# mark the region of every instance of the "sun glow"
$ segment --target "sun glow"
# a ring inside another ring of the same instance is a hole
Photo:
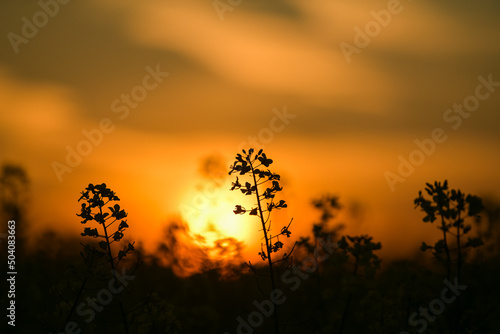
[[[250,198],[234,193],[229,192],[229,187],[225,183],[209,194],[200,190],[191,192],[185,197],[192,200],[184,202],[192,205],[182,207],[181,212],[182,218],[189,224],[189,232],[200,246],[209,249],[208,253],[212,258],[233,257],[238,254],[231,250],[230,242],[240,242],[247,246],[252,242],[252,226],[255,227],[255,217],[248,217],[248,215],[237,215],[233,212],[236,204],[242,205],[246,207],[252,207],[253,204]],[[226,249],[229,251],[221,255],[220,249]]]
[[[196,235],[198,240],[208,245],[212,245],[219,239],[230,237],[240,240],[244,240],[245,232],[245,228],[242,226],[240,217],[238,217],[232,212],[234,205],[228,201],[213,201],[216,203],[210,203],[191,216],[188,221],[191,232]]]

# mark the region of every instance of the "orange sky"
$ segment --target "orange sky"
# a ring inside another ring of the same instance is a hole
[[[23,25],[43,10],[36,1],[0,4],[0,28],[4,36],[0,51],[0,162],[15,162],[25,167],[32,179],[30,214],[38,229],[49,227],[68,233],[77,233],[81,228],[76,218],[78,193],[89,183],[105,182],[122,198],[122,206],[129,210],[130,233],[151,250],[161,238],[165,223],[182,215],[181,208],[191,205],[211,183],[199,170],[206,157],[217,156],[226,168],[249,137],[257,137],[256,142],[275,162],[272,166],[283,178],[283,197],[290,205],[279,220],[285,223],[294,217],[293,236],[308,233],[318,216],[311,208],[310,200],[328,192],[339,196],[344,207],[342,217],[348,233],[369,233],[382,242],[384,256],[404,256],[412,253],[422,240],[431,238],[437,228],[421,223],[421,215],[413,209],[413,200],[425,183],[448,178],[452,187],[483,196],[500,197],[498,173],[500,137],[498,133],[500,94],[494,86],[479,89],[484,98],[469,116],[457,118],[458,113],[447,114],[447,110],[477,94],[478,76],[500,82],[499,6],[491,0],[479,4],[460,1],[438,5],[428,1],[401,1],[399,12],[362,47],[347,58],[340,46],[342,42],[355,46],[356,27],[363,29],[376,21],[373,12],[387,11],[387,1],[244,1],[220,17],[210,1],[126,1],[96,0],[59,5],[56,13],[29,38]],[[208,241],[216,236],[211,219],[222,236],[235,237],[245,243],[244,257],[255,259],[258,248],[258,221],[246,221],[230,212],[243,196],[229,192],[230,177],[190,223],[193,233],[205,233]],[[406,159],[418,148],[414,141],[429,139],[436,128],[442,128],[445,138],[402,183],[395,183],[393,192],[386,179],[386,172],[397,173],[400,155]],[[88,154],[68,172],[56,174],[53,162],[66,165],[67,148],[88,150]],[[94,136],[95,144],[85,148],[86,132],[94,133],[104,122],[106,133]],[[284,120],[274,119],[285,111],[294,116]],[[28,42],[12,42],[14,34]]]

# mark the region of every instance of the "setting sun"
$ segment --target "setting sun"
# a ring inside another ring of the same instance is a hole
[[[217,240],[229,237],[234,238],[240,241],[244,241],[248,236],[248,225],[244,224],[241,217],[236,216],[232,211],[235,205],[225,198],[222,196],[209,201],[203,208],[195,209],[192,215],[182,216],[188,223],[191,233],[196,236],[198,241],[204,245],[212,247]]]
[[[184,200],[179,207],[182,219],[189,225],[189,232],[200,246],[210,249],[217,246],[218,241],[230,238],[247,245],[253,240],[258,222],[252,217],[237,215],[233,212],[236,204],[240,204],[248,207],[252,207],[252,199],[250,198],[229,192],[231,182],[229,178],[225,178],[223,182],[215,184],[213,181],[206,181],[199,189],[188,192],[184,198]]]

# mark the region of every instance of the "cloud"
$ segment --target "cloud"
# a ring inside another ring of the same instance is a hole
[[[5,140],[2,148],[5,155],[19,157],[40,156],[71,135],[79,121],[79,115],[81,110],[78,106],[74,93],[69,89],[63,86],[46,82],[29,81],[18,78],[3,67],[0,67],[0,89],[2,93],[0,97],[0,130]]]
[[[137,44],[145,47],[156,48],[179,55],[192,61],[211,73],[216,81],[228,81],[242,90],[247,90],[268,96],[273,95],[292,96],[317,106],[331,106],[334,100],[336,106],[344,106],[349,103],[354,111],[372,112],[380,100],[379,96],[392,95],[391,84],[382,72],[372,67],[364,66],[349,68],[337,47],[320,39],[293,17],[282,15],[270,15],[266,12],[247,10],[242,5],[231,12],[231,19],[221,22],[213,8],[201,2],[161,2],[149,1],[134,6],[126,4],[119,7],[127,12],[128,21],[123,27],[126,35]],[[373,87],[368,91],[359,92],[359,78],[363,78],[363,84]],[[365,99],[356,98],[360,93],[364,95]],[[382,106],[375,111],[385,110]],[[367,103],[371,103],[371,108],[367,108]]]

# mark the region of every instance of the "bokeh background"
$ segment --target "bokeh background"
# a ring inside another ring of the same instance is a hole
[[[414,255],[423,239],[437,238],[439,231],[433,226],[421,224],[422,214],[414,209],[413,200],[427,182],[448,179],[451,187],[499,201],[500,87],[454,130],[443,118],[445,111],[475,92],[479,75],[500,82],[500,4],[495,1],[400,1],[401,11],[347,62],[340,43],[354,44],[356,30],[375,20],[371,11],[387,10],[387,1],[280,0],[276,1],[244,0],[220,13],[209,0],[172,1],[162,0],[74,0],[51,8],[54,14],[24,41],[13,46],[12,33],[22,37],[23,26],[42,10],[38,1],[5,1],[0,2],[0,162],[22,165],[31,179],[27,210],[31,243],[47,228],[64,235],[76,235],[82,231],[77,217],[79,192],[89,183],[106,182],[122,200],[122,206],[128,210],[131,235],[152,252],[165,237],[165,225],[172,221],[184,221],[200,244],[210,247],[219,238],[232,237],[244,244],[243,255],[245,259],[257,259],[258,223],[232,214],[233,206],[245,202],[240,194],[229,192],[231,177],[213,178],[227,171],[234,156],[252,136],[274,161],[274,171],[281,174],[289,208],[275,219],[284,224],[294,217],[294,237],[308,234],[319,217],[310,204],[312,199],[328,193],[338,195],[343,206],[338,222],[344,223],[347,234],[370,234],[384,245],[381,253],[384,260]],[[434,128],[442,128],[447,137],[404,182],[396,183],[392,192],[384,173],[397,173],[400,156],[407,158],[417,147],[413,141],[429,138]],[[82,131],[96,129],[104,118],[110,119],[114,127],[74,169],[57,177],[53,162],[65,164],[68,146],[75,150],[85,137]],[[148,67],[170,73],[122,119],[111,104],[143,83]],[[276,111],[293,115],[282,131],[265,136]],[[207,196],[209,204],[195,204]]]

